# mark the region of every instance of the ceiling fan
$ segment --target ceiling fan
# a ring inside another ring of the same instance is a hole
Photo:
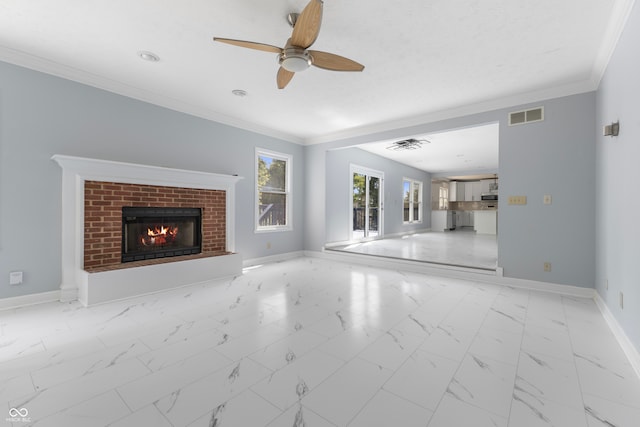
[[[289,14],[289,21],[293,28],[292,36],[287,42],[284,48],[266,44],[248,41],[214,37],[214,41],[267,52],[277,53],[280,67],[277,74],[277,85],[279,89],[285,88],[296,72],[304,71],[312,65],[328,70],[337,71],[362,71],[364,66],[350,59],[335,54],[308,49],[315,41],[319,33],[322,18],[323,0],[311,0],[300,14]]]

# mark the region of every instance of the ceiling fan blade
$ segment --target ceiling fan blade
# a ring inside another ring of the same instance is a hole
[[[293,77],[295,73],[287,70],[282,67],[280,67],[277,74],[277,85],[279,89],[284,89],[291,80]]]
[[[275,53],[281,53],[283,49],[276,46],[260,43],[248,41],[214,37],[213,40],[219,42],[226,43],[232,45],[258,50]]]
[[[320,51],[308,50],[312,58],[312,64],[317,67],[329,70],[338,71],[363,71],[364,66],[352,60],[335,54]]]
[[[291,43],[295,46],[306,49],[314,43],[319,33],[322,18],[323,4],[323,0],[311,0],[298,17],[293,30],[291,38]]]

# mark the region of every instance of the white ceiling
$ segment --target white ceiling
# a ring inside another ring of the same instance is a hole
[[[276,89],[277,55],[213,42],[213,36],[248,40],[283,46],[292,31],[285,20],[288,13],[302,11],[308,0],[182,0],[0,0],[0,60],[36,69],[191,114],[300,143],[316,143],[411,125],[436,115],[485,110],[595,89],[634,0],[548,0],[526,1],[500,0],[408,0],[392,2],[325,0],[322,27],[313,49],[336,53],[362,63],[367,68],[361,73],[332,72],[313,67],[296,75],[285,90]],[[143,62],[136,53],[143,50],[153,52],[161,58],[158,63]],[[247,90],[247,97],[232,96],[232,89]]]
[[[412,150],[393,150],[389,148],[397,139],[359,145],[359,148],[413,167],[432,173],[479,171],[497,171],[498,165],[499,125],[495,123],[480,126],[453,130],[445,132],[413,136],[412,138],[425,141],[420,148]]]

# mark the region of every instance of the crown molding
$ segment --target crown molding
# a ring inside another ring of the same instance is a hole
[[[15,65],[103,90],[140,101],[233,127],[286,141],[298,144],[304,144],[304,139],[297,136],[279,131],[242,120],[211,110],[190,104],[171,97],[162,95],[116,81],[100,75],[88,72],[20,51],[0,46],[0,60]]]

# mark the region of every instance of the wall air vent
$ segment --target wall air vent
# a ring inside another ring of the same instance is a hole
[[[509,126],[518,125],[528,123],[543,121],[544,119],[544,111],[543,107],[537,107],[532,109],[514,112],[509,113]]]

